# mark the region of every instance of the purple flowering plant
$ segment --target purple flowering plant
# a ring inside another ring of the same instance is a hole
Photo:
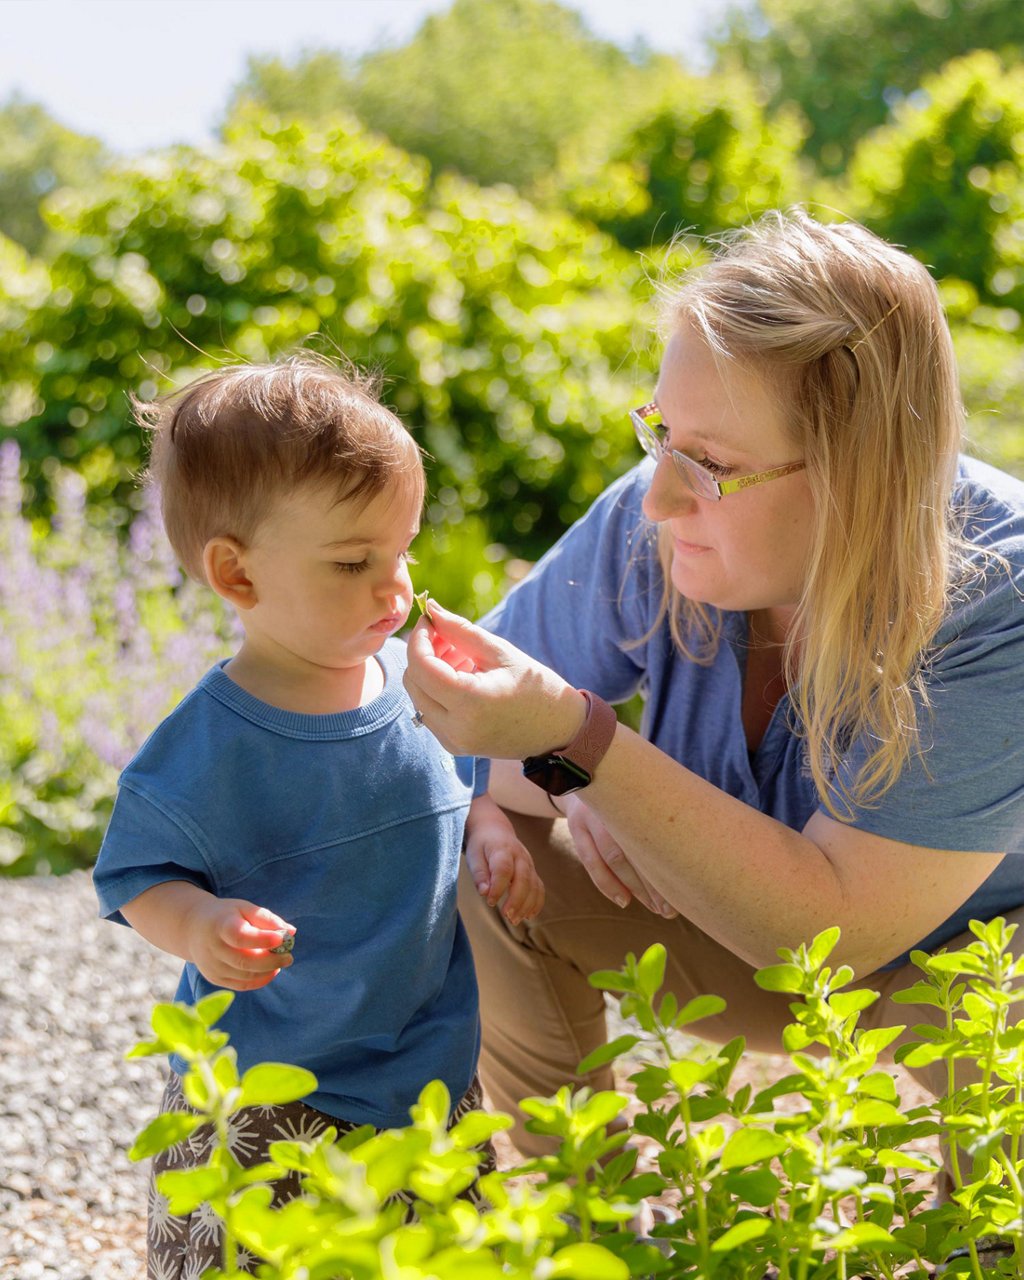
[[[214,661],[230,653],[238,625],[213,594],[183,577],[163,533],[153,494],[146,493],[125,537],[109,516],[86,505],[86,483],[79,473],[59,468],[53,472],[54,516],[49,525],[28,516],[24,510],[21,455],[16,441],[0,443],[0,874],[59,873],[94,862],[113,803],[118,774],[145,737]]]

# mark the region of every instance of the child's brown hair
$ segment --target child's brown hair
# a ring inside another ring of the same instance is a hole
[[[203,549],[211,537],[230,536],[247,545],[274,499],[301,486],[324,484],[335,488],[338,500],[369,500],[400,478],[423,494],[425,484],[420,450],[396,416],[379,402],[379,383],[369,376],[310,353],[299,353],[271,363],[226,366],[205,374],[182,389],[153,402],[132,402],[136,420],[154,433],[146,480],[160,490],[163,520],[168,537],[186,573],[204,582]]]

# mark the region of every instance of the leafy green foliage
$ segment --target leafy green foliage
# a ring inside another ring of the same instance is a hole
[[[661,991],[666,951],[659,945],[590,981],[620,994],[643,1032],[621,1045],[640,1107],[625,1124],[626,1094],[562,1088],[553,1097],[524,1099],[529,1128],[557,1139],[553,1154],[480,1179],[481,1205],[458,1199],[479,1163],[475,1146],[510,1121],[476,1112],[447,1131],[448,1095],[438,1081],[426,1086],[406,1129],[271,1146],[271,1163],[242,1172],[227,1152],[226,1121],[248,1090],[252,1097],[299,1097],[309,1083],[298,1070],[270,1064],[236,1077],[233,1052],[212,1026],[231,996],[220,992],[195,1007],[158,1006],[152,1018],[156,1036],[133,1053],[180,1052],[191,1065],[183,1087],[201,1116],[162,1116],[144,1130],[132,1152],[134,1159],[172,1145],[203,1118],[219,1127],[220,1141],[206,1168],[159,1177],[176,1213],[208,1201],[227,1226],[225,1278],[239,1244],[266,1261],[264,1280],[310,1275],[378,1280],[546,1275],[611,1280],[648,1276],[709,1280],[760,1280],[766,1274],[822,1280],[851,1276],[926,1277],[958,1247],[966,1259],[952,1268],[982,1277],[977,1241],[994,1236],[1006,1242],[1005,1274],[1020,1274],[1024,1113],[1024,1023],[1011,1015],[1024,997],[1024,958],[1013,957],[1013,927],[1000,920],[970,926],[976,940],[959,953],[912,956],[923,977],[895,1000],[938,1010],[938,1025],[926,1023],[896,1053],[909,1066],[945,1060],[949,1089],[931,1105],[902,1110],[894,1079],[878,1061],[905,1028],[859,1029],[857,1019],[878,993],[850,988],[851,971],[826,964],[840,933],[829,929],[755,976],[762,989],[792,994],[791,1073],[759,1092],[732,1083],[745,1049],[741,1038],[719,1048],[680,1043],[678,1002]],[[936,1207],[927,1181],[940,1167],[920,1141],[938,1134],[950,1146],[954,1191],[950,1202]],[[635,1236],[630,1224],[641,1199],[654,1196],[672,1203],[679,1216],[653,1229],[659,1249]],[[287,1168],[305,1175],[303,1199],[272,1211],[266,1182]],[[387,1198],[403,1187],[416,1196],[414,1222]],[[641,1172],[634,1138],[657,1150],[655,1167]],[[708,1017],[723,1007],[717,997],[699,997],[686,1007]]]
[[[717,40],[719,60],[730,66],[735,59],[770,92],[770,110],[794,103],[810,123],[807,151],[828,173],[840,172],[856,140],[885,121],[894,104],[914,95],[921,81],[956,56],[977,49],[993,49],[1011,61],[1019,59],[1024,39],[1018,0],[832,0],[825,6],[817,0],[759,0],[753,9],[735,6],[725,33]]]
[[[299,118],[313,121],[353,110],[353,71],[342,54],[324,49],[302,51],[291,64],[278,57],[254,55],[249,56],[244,77],[231,91],[225,115],[225,124],[229,126],[234,114],[247,111],[251,105],[282,118]]]
[[[303,54],[290,68],[279,60],[251,59],[244,82],[233,92],[235,105],[251,100],[284,117],[298,114],[312,120],[344,108],[409,152],[426,157],[434,171],[453,170],[484,185],[506,183],[523,189],[555,165],[560,144],[597,116],[641,90],[645,71],[654,60],[643,56],[636,63],[615,45],[593,37],[576,12],[550,0],[456,0],[447,10],[428,17],[407,45],[371,51],[352,69],[337,55],[321,52]]]
[[[29,337],[29,320],[45,305],[50,287],[49,273],[43,263],[33,260],[20,244],[0,233],[0,366],[5,371],[0,386],[0,429],[15,427],[43,411],[43,405],[38,395],[38,380],[35,374],[33,349]]]
[[[148,399],[218,362],[265,358],[307,342],[383,370],[386,396],[430,453],[428,509],[416,575],[444,604],[478,617],[638,453],[624,415],[654,383],[650,276],[675,266],[663,243],[678,229],[713,234],[801,196],[858,217],[923,258],[940,280],[960,363],[972,450],[1024,477],[1024,172],[1019,0],[764,0],[706,76],[638,48],[627,53],[593,36],[576,13],[548,0],[459,0],[400,48],[379,49],[358,62],[310,49],[293,64],[254,59],[230,107],[222,145],[116,161],[29,102],[0,105],[0,437],[21,456],[0,470],[19,481],[2,499],[6,594],[0,592],[0,866],[17,873],[91,863],[126,752],[227,644],[224,624],[179,577],[146,521],[133,523],[146,440],[128,419],[128,392]],[[847,174],[823,181],[807,159],[834,171],[852,153]],[[688,236],[677,251],[699,262],[703,249]],[[503,184],[484,189],[449,169]]]
[[[40,201],[59,186],[84,187],[97,178],[108,159],[99,140],[78,134],[60,124],[41,106],[15,96],[0,106],[0,234],[12,238],[33,253],[42,248],[46,235],[46,227],[40,212]]]
[[[320,334],[320,344],[386,373],[388,398],[431,454],[429,522],[440,530],[456,525],[472,547],[474,520],[482,524],[477,546],[515,544],[533,558],[636,456],[624,415],[635,394],[625,371],[638,338],[640,267],[606,238],[563,213],[539,211],[508,189],[482,190],[453,177],[428,188],[425,166],[344,118],[316,127],[255,116],[237,121],[224,147],[210,154],[178,152],[122,166],[97,190],[58,193],[48,212],[64,246],[49,264],[51,291],[17,338],[0,335],[0,342],[26,342],[28,389],[17,433],[36,480],[44,459],[57,455],[84,470],[94,499],[125,498],[144,451],[141,433],[127,422],[126,389],[148,397],[218,360],[264,360]]]
[[[799,198],[802,176],[798,156],[803,139],[802,125],[794,112],[782,109],[769,124],[752,80],[738,72],[701,77],[679,74],[662,78],[663,88],[640,111],[615,113],[618,126],[613,132],[606,119],[565,148],[554,183],[560,199],[578,214],[591,219],[626,246],[644,251],[671,238],[679,229],[703,235],[743,223],[759,213]]]
[[[55,504],[53,524],[27,518],[23,510],[21,465],[17,446],[10,440],[0,446],[0,763],[0,873],[17,875],[68,870],[93,864],[112,807],[117,776],[147,734],[216,659],[226,656],[233,628],[215,596],[182,579],[151,508],[142,511],[124,537],[100,507],[86,508],[84,478],[67,468],[50,471]]]
[[[940,277],[967,279],[986,304],[1021,308],[1024,304],[1024,168],[1024,66],[1004,67],[993,53],[982,51],[957,60],[923,82],[920,96],[896,110],[893,122],[862,139],[849,165],[843,206],[888,239],[906,245]]]

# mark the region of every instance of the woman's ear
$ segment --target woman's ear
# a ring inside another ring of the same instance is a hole
[[[237,608],[245,610],[253,608],[258,602],[255,586],[247,574],[245,562],[246,548],[235,539],[225,536],[219,536],[208,540],[203,552],[203,566],[207,581],[215,592]]]

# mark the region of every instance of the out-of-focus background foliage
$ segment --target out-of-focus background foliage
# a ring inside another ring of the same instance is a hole
[[[387,398],[430,453],[430,495],[418,575],[439,599],[475,617],[637,456],[624,412],[649,391],[658,357],[652,334],[652,279],[670,262],[700,258],[701,240],[769,209],[801,201],[823,218],[855,217],[922,258],[940,281],[961,362],[972,448],[998,465],[1024,475],[1024,6],[1014,0],[750,0],[729,11],[701,70],[643,48],[624,49],[594,36],[577,13],[549,0],[455,0],[406,41],[351,59],[324,47],[290,60],[255,58],[226,96],[217,145],[173,148],[125,160],[20,97],[0,103],[0,798],[0,869],[15,874],[87,864],[95,856],[121,764],[159,717],[231,641],[231,623],[178,574],[136,480],[146,445],[127,413],[127,393],[149,399],[221,361],[264,359],[305,342],[383,371]]]

